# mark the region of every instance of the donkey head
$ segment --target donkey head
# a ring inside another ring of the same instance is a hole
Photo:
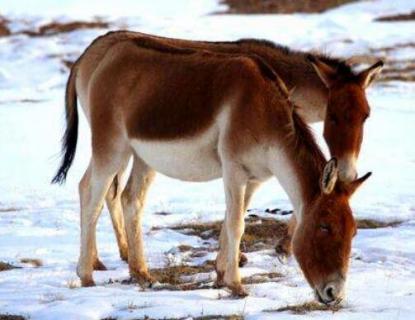
[[[370,67],[356,74],[345,64],[336,67],[317,58],[310,55],[308,58],[321,80],[328,89],[328,101],[324,125],[324,136],[332,156],[338,158],[339,172],[339,179],[346,182],[352,181],[357,177],[356,160],[359,154],[363,136],[363,129],[365,121],[370,116],[370,108],[366,99],[365,90],[372,82],[379,73],[383,66],[383,62],[379,61]]]
[[[371,173],[349,183],[342,182],[337,179],[338,175],[337,160],[334,158],[326,164],[321,180],[321,192],[312,203],[303,208],[303,213],[293,237],[293,248],[294,254],[308,282],[314,290],[316,297],[320,302],[328,304],[338,302],[344,298],[344,288],[349,261],[352,239],[356,233],[356,224],[348,200],[358,187],[369,177]]]

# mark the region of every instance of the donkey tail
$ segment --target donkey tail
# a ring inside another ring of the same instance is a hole
[[[75,84],[77,69],[77,62],[72,66],[66,87],[65,96],[66,129],[62,139],[62,154],[63,156],[61,165],[51,182],[61,184],[65,182],[68,171],[72,164],[75,155],[78,135],[78,121],[79,123],[77,105],[77,94]]]

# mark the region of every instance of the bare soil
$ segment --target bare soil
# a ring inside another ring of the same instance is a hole
[[[294,1],[292,0],[222,0],[221,3],[228,5],[228,10],[220,13],[229,14],[272,14],[279,13],[283,14],[298,13],[320,13],[347,3],[356,2],[357,0],[299,0]]]

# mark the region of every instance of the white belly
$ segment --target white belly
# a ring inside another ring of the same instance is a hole
[[[146,140],[132,139],[131,144],[137,155],[152,168],[158,172],[170,177],[186,181],[202,182],[222,177],[222,169],[217,150],[219,133],[217,128],[213,128],[195,138],[179,139],[167,141]]]

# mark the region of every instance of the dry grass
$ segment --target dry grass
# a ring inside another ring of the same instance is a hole
[[[266,310],[266,312],[287,312],[298,315],[302,315],[315,311],[327,311],[336,312],[342,309],[342,306],[338,304],[338,305],[327,306],[323,304],[316,302],[306,302],[306,303],[294,305],[289,305],[273,310]]]
[[[210,316],[191,317],[191,319],[196,320],[244,320],[244,317],[240,315],[208,315]],[[182,318],[166,318],[163,320],[183,320],[190,319],[189,317],[186,317]],[[116,318],[108,317],[109,318],[104,318],[100,320],[117,320]],[[146,316],[144,316],[143,320],[157,320]]]
[[[356,0],[321,0],[317,1],[313,0],[301,0],[296,1],[290,0],[222,0],[221,3],[228,5],[228,10],[220,13],[233,14],[264,14],[281,13],[286,14],[299,12],[304,13],[319,13],[347,3],[356,2]]]
[[[404,14],[402,14],[387,16],[380,17],[375,19],[375,21],[386,22],[408,21],[412,21],[415,20],[415,11],[412,11],[412,12]]]
[[[22,316],[18,315],[4,314],[0,314],[0,320],[23,320],[27,319]]]
[[[10,28],[9,30],[8,25],[9,21],[3,17],[1,15],[0,17],[0,37],[9,36],[11,33]]]
[[[241,315],[226,315],[228,316],[220,315],[212,315],[208,316],[194,317],[191,319],[196,320],[244,320],[244,317]]]
[[[176,285],[183,284],[183,281],[180,279],[184,276],[189,276],[201,273],[208,273],[215,270],[214,261],[207,261],[205,264],[197,266],[188,266],[184,265],[176,266],[169,266],[162,268],[152,269],[150,272],[153,277],[160,283],[167,283],[172,285]]]
[[[22,31],[22,33],[33,37],[45,36],[49,36],[64,33],[70,32],[83,29],[109,28],[109,23],[101,21],[85,22],[87,21],[75,21],[67,23],[53,22],[41,26],[36,30],[28,30]]]
[[[357,223],[358,229],[376,229],[381,228],[394,227],[398,226],[404,222],[402,220],[388,221],[390,222],[381,221],[373,219],[357,219]]]
[[[6,207],[4,208],[0,208],[0,213],[3,212],[11,212],[23,210],[21,208],[13,207]]]
[[[19,260],[21,261],[19,262],[32,265],[34,267],[39,267],[43,266],[43,264],[42,260],[34,258],[23,258]]]
[[[14,269],[18,269],[21,267],[17,267],[5,262],[1,262],[0,260],[0,272],[5,271],[11,270]]]
[[[276,282],[280,280],[283,276],[283,274],[276,272],[269,272],[271,273],[267,273],[255,274],[251,276],[243,278],[242,281],[243,284],[248,284],[246,285],[255,284],[270,282]]]
[[[245,252],[249,252],[268,249],[271,249],[279,239],[286,237],[287,233],[287,226],[285,222],[279,220],[268,218],[262,218],[254,216],[249,216],[246,220],[245,231],[241,243],[241,250]],[[203,239],[213,239],[218,240],[222,224],[222,221],[203,224],[193,223],[172,227],[172,229],[190,235],[198,236]]]
[[[16,33],[12,33],[8,26],[10,22],[9,20],[1,16],[0,17],[0,37],[10,36],[16,34],[24,34],[32,37],[49,36],[70,32],[78,30],[87,29],[95,29],[110,28],[110,23],[99,20],[93,21],[74,21],[65,23],[57,22],[51,22],[40,26],[34,30],[26,30],[20,31]]]

